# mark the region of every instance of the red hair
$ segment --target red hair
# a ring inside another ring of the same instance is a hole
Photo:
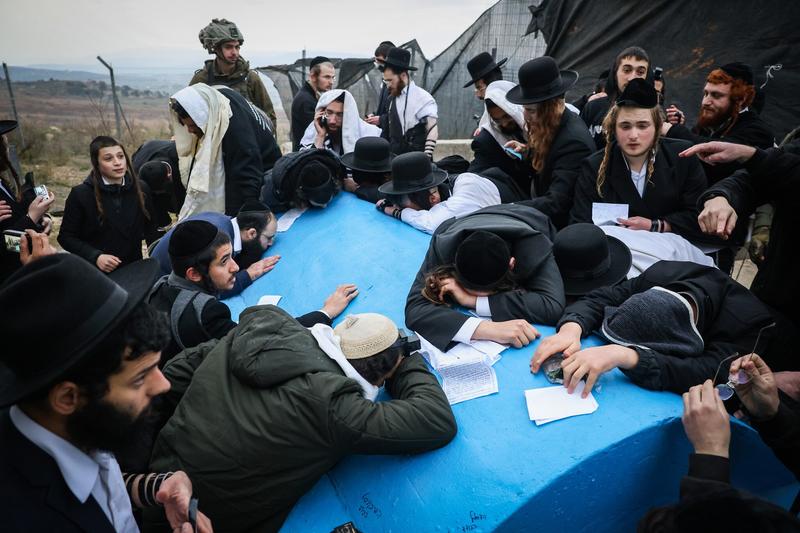
[[[726,135],[737,121],[740,110],[751,105],[755,96],[755,89],[753,85],[749,85],[743,80],[734,78],[730,75],[721,69],[715,69],[709,73],[705,82],[715,84],[725,84],[730,85],[730,96],[731,106],[730,115],[732,119],[729,126],[723,134]]]

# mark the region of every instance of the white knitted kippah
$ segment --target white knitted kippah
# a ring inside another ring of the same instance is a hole
[[[334,332],[340,339],[340,348],[347,359],[363,359],[377,354],[394,344],[398,337],[398,329],[390,319],[382,315],[374,313],[363,313],[365,314],[348,315],[345,320],[334,328]]]

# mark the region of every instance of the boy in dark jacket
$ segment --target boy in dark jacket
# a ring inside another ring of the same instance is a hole
[[[80,185],[73,187],[66,201],[62,223],[57,240],[64,249],[83,258],[108,274],[121,265],[142,259],[142,239],[149,244],[159,237],[149,187],[129,171],[131,167],[127,154],[121,144],[111,137],[101,136],[94,139],[89,147],[93,171]]]
[[[195,492],[219,531],[278,531],[294,504],[326,473],[349,454],[402,454],[426,452],[446,445],[456,434],[456,423],[446,396],[414,346],[413,337],[404,335],[387,317],[375,314],[350,315],[334,329],[318,323],[310,331],[276,306],[247,308],[234,332],[222,341],[202,345],[175,358],[164,369],[177,393],[185,391],[175,413],[159,435],[153,454],[152,465],[186,466]],[[383,385],[393,400],[374,402],[379,387]],[[191,439],[184,432],[191,426]]]

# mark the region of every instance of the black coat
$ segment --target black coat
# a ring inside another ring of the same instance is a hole
[[[767,124],[759,116],[755,111],[750,110],[740,114],[736,122],[727,134],[722,134],[726,127],[724,126],[715,131],[709,129],[699,130],[690,130],[683,125],[673,125],[667,132],[667,137],[687,140],[694,144],[702,143],[716,140],[752,146],[759,148],[766,149],[773,147],[775,143],[774,134]],[[711,165],[703,163],[709,184],[713,184],[729,176],[743,166],[735,161],[731,163]]]
[[[309,83],[305,82],[295,96],[292,102],[291,113],[291,126],[292,150],[297,151],[300,147],[300,142],[308,125],[313,121],[318,98],[316,93]]]
[[[168,227],[172,221],[169,213],[178,214],[185,199],[186,191],[181,180],[178,155],[175,142],[170,140],[151,140],[143,143],[131,157],[131,163],[134,170],[142,181],[146,181],[151,190],[152,199],[156,212],[156,220],[158,227]],[[156,160],[165,161],[169,163],[172,173],[171,182],[155,184],[147,181],[140,175],[140,169],[144,164]]]
[[[64,249],[78,255],[94,265],[101,254],[110,254],[119,258],[124,264],[142,259],[142,239],[150,243],[160,236],[157,231],[150,191],[146,183],[140,182],[140,186],[145,197],[145,207],[150,216],[149,220],[140,208],[138,196],[130,176],[126,174],[123,186],[100,184],[101,200],[104,212],[104,220],[100,218],[95,199],[93,180],[91,174],[80,184],[72,188],[66,200],[63,218],[58,237],[58,241]]]
[[[470,163],[468,171],[483,176],[483,172],[491,168],[498,168],[511,177],[525,199],[530,198],[530,184],[533,177],[533,170],[527,161],[517,159],[508,155],[494,137],[485,129],[481,129],[479,135],[474,138],[471,144],[471,148],[473,152],[473,159]]]
[[[91,494],[84,504],[79,501],[66,484],[54,459],[19,432],[11,421],[9,413],[5,409],[0,416],[0,511],[3,517],[2,530],[7,533],[25,533],[55,531],[67,533],[79,532],[94,533],[113,533],[115,529]]]
[[[225,173],[225,215],[235,216],[246,200],[258,200],[263,182],[264,174],[273,167],[275,163],[281,156],[281,151],[261,112],[236,91],[228,88],[218,89],[230,102],[232,114],[227,131],[223,137],[221,146]]]
[[[605,152],[599,151],[583,162],[575,188],[574,204],[570,213],[570,224],[582,222],[592,223],[592,203],[616,203],[629,205],[629,217],[638,216],[669,221],[672,231],[692,241],[712,239],[700,231],[697,219],[699,214],[697,200],[707,187],[706,177],[697,158],[681,158],[677,155],[691,144],[672,139],[660,139],[653,174],[647,178],[643,197],[639,195],[621,150],[615,141],[612,146],[601,198],[596,189],[597,175]]]
[[[418,332],[439,349],[445,349],[469,316],[444,305],[436,305],[422,296],[425,276],[439,266],[453,264],[457,248],[464,239],[477,230],[490,231],[501,237],[509,244],[512,256],[516,258],[514,273],[518,289],[488,296],[493,321],[521,319],[540,324],[554,324],[563,309],[565,300],[561,276],[551,251],[555,230],[546,216],[534,209],[519,205],[509,204],[484,208],[458,219],[453,218],[441,224],[433,234],[429,248],[408,295],[405,310],[405,321],[409,328]]]
[[[601,288],[591,292],[567,307],[557,327],[567,322],[577,322],[586,336],[602,326],[606,307],[620,305],[633,295],[657,286],[691,294],[698,305],[698,317],[697,328],[705,342],[704,352],[694,357],[684,359],[642,348],[634,348],[640,356],[637,367],[622,370],[633,382],[645,388],[683,393],[693,386],[713,378],[721,361],[737,352],[744,354],[752,351],[759,329],[773,322],[773,317],[767,307],[745,288],[718,269],[687,262],[661,261],[656,263],[639,276],[610,287]],[[767,346],[770,330],[765,330],[759,343],[760,348]],[[723,379],[727,378],[728,361],[719,372]]]
[[[766,257],[751,285],[751,290],[762,300],[788,317],[796,326],[800,328],[800,280],[796,269],[800,261],[797,232],[800,227],[800,155],[791,152],[800,150],[800,143],[793,143],[781,149],[760,150],[746,164],[744,169],[719,182],[703,194],[698,202],[701,207],[705,201],[716,196],[726,197],[740,219],[746,220],[756,207],[765,203],[773,203],[774,213]]]
[[[580,116],[593,139],[597,150],[602,150],[605,146],[606,142],[602,127],[603,121],[611,106],[611,99],[607,96],[602,96],[591,101],[587,101],[581,111]]]
[[[537,209],[550,217],[558,230],[567,225],[570,210],[572,206],[575,185],[582,161],[596,151],[594,144],[583,122],[577,114],[565,109],[562,116],[560,125],[544,163],[542,171],[533,175],[531,193],[532,199],[520,203]]]

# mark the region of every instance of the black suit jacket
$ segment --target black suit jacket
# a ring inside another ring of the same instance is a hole
[[[513,179],[515,185],[522,195],[522,199],[530,199],[530,186],[533,174],[533,170],[528,161],[516,159],[508,155],[494,137],[485,129],[481,129],[480,133],[472,140],[471,147],[474,156],[467,171],[481,175],[491,168],[498,168]]]
[[[292,151],[297,151],[300,147],[300,142],[308,125],[313,121],[318,98],[313,88],[306,81],[294,97],[291,109],[291,125]]]
[[[584,123],[578,115],[565,109],[562,115],[561,122],[541,171],[534,174],[531,192],[532,199],[520,203],[537,209],[550,217],[558,230],[567,225],[570,210],[572,206],[575,185],[582,161],[595,151],[595,145]]]
[[[18,202],[15,197],[9,194],[2,188],[0,188],[0,200],[4,201],[12,210],[12,216],[0,222],[0,231],[10,230],[23,231],[31,229],[40,233],[43,228],[39,225],[33,222],[27,215],[28,203],[24,202]],[[7,252],[4,245],[0,247],[0,284],[15,271],[21,267],[19,260],[19,254]]]
[[[679,158],[678,154],[689,147],[689,143],[679,140],[662,138],[659,142],[653,173],[645,184],[644,195],[640,196],[631,178],[631,174],[618,145],[613,143],[605,181],[602,187],[602,198],[598,193],[596,187],[598,171],[604,154],[599,151],[584,161],[575,187],[573,208],[570,213],[570,223],[592,223],[592,203],[619,203],[629,205],[629,217],[640,216],[651,219],[663,219],[670,223],[673,232],[693,241],[712,242],[722,244],[722,240],[702,234],[697,219],[699,213],[697,202],[707,187],[706,176],[697,158]]]
[[[8,411],[4,410],[0,416],[0,513],[2,517],[2,530],[7,533],[70,532],[113,533],[115,529],[92,496],[84,503],[80,503],[66,484],[54,459],[20,433],[12,423]]]
[[[441,224],[433,234],[429,248],[408,295],[405,311],[405,321],[409,328],[421,334],[437,348],[445,350],[469,316],[445,305],[437,305],[424,298],[421,293],[426,275],[441,265],[453,264],[458,245],[476,230],[487,230],[507,241],[516,260],[514,272],[518,289],[488,296],[493,321],[522,319],[541,324],[553,324],[564,308],[565,300],[562,279],[551,250],[555,229],[547,218],[541,212],[521,205],[506,204],[487,207],[458,219],[453,218]]]

